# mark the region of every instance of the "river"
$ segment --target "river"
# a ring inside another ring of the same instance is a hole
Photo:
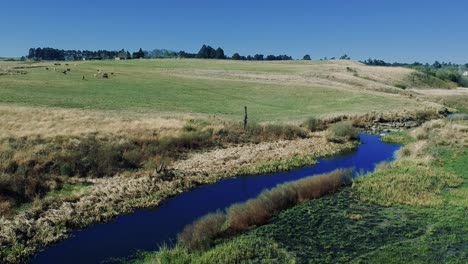
[[[339,168],[354,168],[355,173],[363,171],[372,171],[377,163],[392,160],[395,152],[401,146],[381,142],[379,136],[363,134],[360,137],[362,143],[354,151],[326,159],[320,159],[317,165],[289,171],[255,176],[247,176],[225,179],[211,185],[202,186],[169,199],[156,209],[142,209],[126,215],[121,215],[112,221],[93,225],[81,230],[73,232],[69,238],[41,251],[30,262],[34,264],[41,264],[64,263],[70,264],[79,263],[113,263],[112,258],[121,258],[134,255],[138,250],[157,250],[159,245],[174,243],[177,235],[185,226],[201,216],[257,196],[263,190],[288,181],[292,181],[309,176],[329,172]]]

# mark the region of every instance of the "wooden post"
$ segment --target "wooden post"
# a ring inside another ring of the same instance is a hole
[[[244,107],[245,112],[244,117],[244,129],[248,128],[247,127],[248,118],[247,111],[247,106]]]

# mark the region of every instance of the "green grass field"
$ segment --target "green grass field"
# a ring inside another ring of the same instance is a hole
[[[44,67],[23,68],[28,74],[16,75],[0,75],[0,103],[9,103],[25,105],[91,109],[126,110],[172,114],[178,115],[187,113],[218,116],[236,119],[243,117],[243,106],[249,106],[249,119],[254,121],[299,120],[312,116],[333,113],[367,112],[372,110],[383,111],[414,106],[418,104],[406,98],[356,89],[348,89],[342,85],[352,85],[355,80],[340,80],[341,76],[352,78],[344,73],[349,62],[322,63],[316,62],[308,64],[303,62],[246,62],[203,60],[167,60],[97,61],[79,62],[54,66],[52,62],[36,64],[13,62],[0,62],[0,69],[41,65]],[[115,74],[106,79],[92,77],[98,70]],[[313,75],[322,76],[318,82],[312,77],[303,77]],[[61,73],[66,67],[72,70],[66,75]],[[80,80],[84,75],[87,80]],[[309,83],[308,78],[315,80]]]

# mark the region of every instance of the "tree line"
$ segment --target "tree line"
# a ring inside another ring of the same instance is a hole
[[[468,71],[468,64],[458,64],[450,62],[442,62],[436,61],[432,64],[426,63],[424,64],[419,62],[409,63],[401,63],[397,62],[391,63],[385,62],[384,60],[374,59],[369,59],[361,62],[367,65],[377,66],[398,67],[406,67],[414,69],[419,71],[423,73],[428,76],[433,76],[443,80],[451,81],[456,83],[462,86],[468,85],[468,81],[466,77],[463,76],[463,72]]]
[[[64,50],[47,47],[45,48],[30,48],[26,58],[33,60],[54,60],[58,61],[89,60],[106,60],[118,58],[123,59],[161,58],[188,58],[211,59],[227,59],[253,61],[271,61],[294,60],[291,56],[285,54],[283,55],[266,55],[262,54],[248,55],[241,55],[238,53],[234,53],[232,57],[226,56],[223,49],[220,47],[216,48],[216,49],[208,45],[203,45],[197,53],[191,53],[183,51],[178,52],[165,49],[156,49],[149,51],[142,50],[141,48],[137,51],[130,53],[130,51],[123,49],[119,51],[100,50],[96,51],[82,50]],[[307,54],[301,59],[306,60],[311,60],[311,56]],[[350,59],[348,55],[343,55],[338,59]],[[329,60],[326,57],[320,60]],[[331,60],[335,60],[334,56]]]
[[[47,47],[43,48],[30,48],[26,58],[33,60],[52,60],[61,61],[86,60],[106,60],[118,58],[123,59],[159,58],[189,58],[212,59],[254,60],[258,61],[267,60],[292,60],[292,57],[287,55],[268,55],[258,54],[245,56],[241,56],[238,52],[231,57],[226,56],[223,49],[220,47],[216,48],[216,49],[208,45],[203,45],[197,53],[191,53],[183,51],[176,52],[174,51],[163,49],[156,49],[149,51],[142,50],[141,47],[138,51],[131,53],[127,50],[123,49],[119,51],[100,50],[96,51],[82,50],[64,50]]]

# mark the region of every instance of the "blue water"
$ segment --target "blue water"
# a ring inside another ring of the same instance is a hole
[[[204,214],[225,208],[234,203],[241,202],[256,196],[263,190],[288,181],[292,181],[316,174],[329,172],[338,168],[346,168],[353,167],[356,172],[373,170],[376,163],[392,160],[394,152],[398,149],[399,145],[380,142],[378,136],[364,134],[360,136],[363,144],[359,145],[355,151],[328,159],[319,160],[319,164],[313,166],[286,172],[255,176],[248,176],[226,179],[211,185],[202,186],[174,197],[155,209],[142,209],[130,214],[120,216],[109,223],[96,224],[85,229],[73,232],[71,238],[62,241],[36,255],[31,262],[37,264],[68,263],[99,263],[112,258],[128,257],[138,250],[157,250],[159,245],[173,243],[177,235],[185,226]]]
[[[450,118],[455,119],[466,119],[464,120],[468,119],[468,114],[466,113],[450,113],[452,114],[448,114],[447,116],[450,120]]]

